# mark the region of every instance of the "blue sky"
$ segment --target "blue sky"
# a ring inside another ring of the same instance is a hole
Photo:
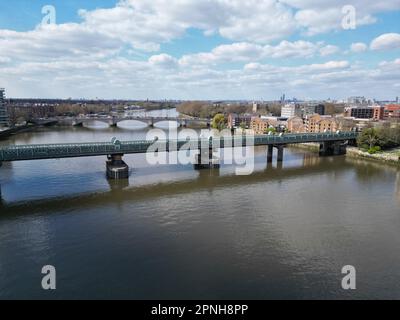
[[[212,0],[208,1],[188,0],[80,0],[35,0],[18,0],[0,2],[0,87],[6,87],[8,97],[46,97],[158,99],[276,99],[283,93],[303,99],[342,99],[354,95],[364,95],[371,98],[393,99],[400,94],[400,0],[393,0],[380,3],[368,0],[328,0],[323,2],[315,0]],[[353,5],[355,16],[355,29],[343,30],[342,21],[345,15],[342,11],[344,5]],[[46,5],[53,5],[56,11],[56,24],[41,24],[43,18],[42,9]]]

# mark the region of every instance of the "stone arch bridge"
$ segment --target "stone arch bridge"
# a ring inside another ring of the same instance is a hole
[[[162,122],[176,122],[179,127],[186,127],[194,124],[203,125],[210,127],[212,119],[204,118],[188,118],[166,117],[149,117],[130,116],[126,117],[85,117],[65,118],[61,118],[47,119],[47,121],[57,121],[58,124],[62,125],[81,126],[93,122],[101,122],[105,123],[110,126],[117,126],[119,122],[128,121],[137,121],[146,124],[147,126],[154,127],[157,123]]]

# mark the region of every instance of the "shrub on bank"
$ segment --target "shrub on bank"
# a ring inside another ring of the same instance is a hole
[[[375,154],[381,151],[381,147],[377,146],[375,146],[373,147],[368,149],[368,153],[371,154]]]

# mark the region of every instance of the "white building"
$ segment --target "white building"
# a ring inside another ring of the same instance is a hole
[[[292,103],[291,104],[287,104],[282,107],[281,112],[281,118],[288,118],[286,119],[296,116],[300,116],[301,118],[301,109],[299,105]]]
[[[257,113],[260,105],[256,102],[253,102],[253,113]]]
[[[5,90],[2,88],[0,88],[0,126],[8,126],[9,124],[9,119],[6,108],[5,101]]]

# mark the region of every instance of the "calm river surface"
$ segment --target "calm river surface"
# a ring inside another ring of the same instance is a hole
[[[266,150],[262,147],[255,150],[255,172],[249,176],[236,176],[232,165],[223,165],[219,171],[195,171],[191,165],[148,165],[144,155],[129,155],[124,158],[132,170],[129,182],[108,182],[105,176],[105,157],[84,158],[6,163],[0,169],[1,198],[0,209],[0,298],[54,298],[213,299],[395,298],[400,299],[400,171],[394,167],[342,157],[322,158],[301,149],[286,149],[283,168],[266,166]],[[146,129],[98,128],[41,129],[35,132],[19,134],[0,144],[23,144],[69,142],[108,141],[115,136],[122,140],[140,139],[146,136]],[[55,265],[57,272],[57,290],[50,292],[41,289],[41,270],[44,265]],[[341,289],[341,268],[346,265],[354,265],[357,271],[357,290],[349,292]]]

